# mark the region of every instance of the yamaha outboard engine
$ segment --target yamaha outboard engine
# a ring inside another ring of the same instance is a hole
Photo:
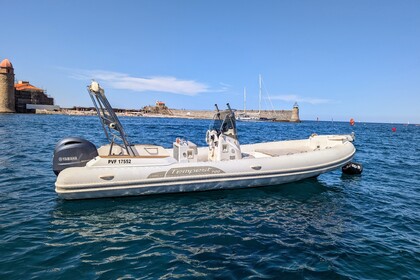
[[[63,170],[69,167],[81,167],[85,166],[87,162],[99,155],[94,144],[84,139],[76,137],[70,137],[61,140],[57,143],[54,151],[53,162],[53,172],[57,175]]]

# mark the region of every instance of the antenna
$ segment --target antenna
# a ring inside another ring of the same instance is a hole
[[[216,110],[219,114],[220,111],[217,104],[215,104]]]
[[[231,108],[229,103],[226,104],[231,114],[232,113],[233,115],[233,112]]]
[[[225,120],[225,121],[229,120],[230,123],[232,128],[233,128],[233,135],[236,140],[237,138],[237,132],[235,119],[235,115],[232,109],[231,108],[229,103],[225,104],[227,105],[229,112],[230,110],[230,114],[229,119],[226,115]]]

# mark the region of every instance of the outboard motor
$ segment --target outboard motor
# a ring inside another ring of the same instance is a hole
[[[84,139],[76,137],[70,137],[61,140],[57,143],[54,151],[53,162],[53,172],[57,175],[63,170],[69,167],[81,167],[85,166],[87,162],[99,155],[94,144]]]

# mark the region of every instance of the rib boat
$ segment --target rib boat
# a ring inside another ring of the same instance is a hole
[[[53,170],[57,176],[55,187],[58,196],[66,200],[176,193],[269,186],[298,181],[340,168],[351,161],[356,151],[353,143],[355,134],[345,135],[311,135],[308,139],[259,143],[240,145],[238,137],[234,112],[227,103],[227,110],[219,110],[217,105],[212,123],[206,133],[207,146],[198,147],[193,142],[178,138],[174,139],[171,148],[147,144],[131,144],[118,118],[107,99],[104,90],[95,80],[87,88],[109,143],[98,148],[92,143],[82,138],[72,137],[66,138],[58,142],[55,148],[53,159]]]

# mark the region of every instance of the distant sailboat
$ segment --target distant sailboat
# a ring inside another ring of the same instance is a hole
[[[261,110],[262,90],[262,79],[260,74],[259,76],[259,106],[258,113],[247,113],[246,110],[246,88],[244,88],[244,109],[243,113],[239,113],[236,117],[237,120],[240,121],[273,121],[276,119],[274,118],[269,118],[261,117]]]
[[[244,86],[244,108],[243,112],[238,114],[236,118],[239,121],[257,121],[259,118],[259,116],[251,115],[247,114],[246,111],[246,89]]]

